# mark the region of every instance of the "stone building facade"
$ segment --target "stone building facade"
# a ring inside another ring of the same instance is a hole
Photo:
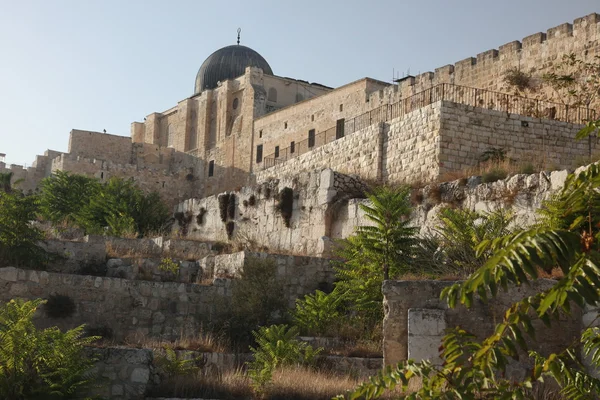
[[[557,167],[567,167],[574,158],[595,154],[597,143],[573,143],[572,134],[588,119],[600,117],[595,109],[582,109],[535,99],[525,99],[505,93],[504,76],[508,70],[517,69],[536,76],[549,71],[561,61],[562,55],[572,53],[589,62],[600,53],[600,15],[595,13],[500,47],[414,77],[406,77],[393,84],[365,78],[334,89],[322,85],[275,75],[266,60],[253,50],[238,44],[218,50],[206,59],[197,76],[194,94],[167,110],[150,113],[143,122],[132,122],[130,138],[94,132],[72,130],[68,154],[49,150],[29,168],[0,164],[0,172],[12,171],[26,191],[35,190],[40,180],[57,170],[83,173],[103,179],[112,176],[131,177],[147,190],[157,190],[173,205],[186,198],[201,198],[250,185],[265,178],[315,167],[329,167],[371,179],[404,182],[433,180],[446,172],[473,166],[482,151],[491,147],[504,148],[510,157],[546,159]]]

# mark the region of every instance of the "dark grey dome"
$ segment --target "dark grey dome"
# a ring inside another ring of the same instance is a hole
[[[258,67],[262,69],[265,74],[273,75],[272,69],[264,58],[258,53],[252,49],[241,45],[232,45],[220,49],[211,54],[203,63],[198,71],[195,83],[195,95],[206,89],[213,89],[217,87],[217,82],[235,78],[244,74],[246,66]]]

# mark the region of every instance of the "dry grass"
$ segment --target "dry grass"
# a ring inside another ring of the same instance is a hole
[[[220,374],[206,374],[201,372],[196,375],[175,378],[164,381],[147,395],[151,397],[181,397],[216,398],[224,400],[237,399],[292,400],[328,400],[337,395],[342,394],[357,387],[362,381],[356,378],[302,368],[284,368],[276,371],[273,375],[273,380],[267,387],[262,397],[253,394],[250,381],[242,370],[227,372]],[[399,391],[380,398],[385,399],[391,399],[394,393],[398,395]]]
[[[379,358],[383,357],[382,346],[382,341],[375,341],[359,340],[355,342],[347,342],[343,343],[339,346],[324,349],[322,354],[346,357],[371,358]]]
[[[223,353],[229,350],[226,340],[222,337],[211,332],[206,332],[202,331],[194,336],[182,337],[174,341],[168,341],[149,337],[139,334],[133,335],[128,337],[120,344],[129,347],[139,348],[160,349],[165,347],[169,347],[175,350],[186,350],[202,352],[210,352]]]

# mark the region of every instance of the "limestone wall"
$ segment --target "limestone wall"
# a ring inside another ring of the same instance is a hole
[[[439,156],[440,173],[465,169],[476,165],[481,154],[491,147],[507,149],[507,157],[519,162],[529,162],[533,165],[542,165],[563,168],[572,167],[574,162],[588,156],[597,154],[599,150],[598,138],[587,140],[575,140],[576,134],[583,126],[553,120],[534,118],[479,108],[443,101],[441,105],[441,129],[439,135]]]
[[[366,128],[308,152],[290,160],[270,168],[255,172],[257,182],[263,182],[269,177],[278,177],[287,176],[320,168],[330,168],[343,174],[357,174],[366,179],[377,179],[380,175],[382,151],[383,124],[375,124]]]
[[[325,255],[329,253],[330,244],[328,238],[335,213],[334,209],[345,200],[363,195],[364,187],[357,179],[328,169],[300,173],[296,175],[267,180],[256,186],[242,188],[238,191],[228,192],[235,196],[235,210],[233,218],[227,217],[227,222],[233,222],[234,229],[231,239],[227,236],[226,223],[222,221],[218,195],[200,199],[189,199],[176,206],[176,211],[190,219],[184,228],[179,224],[179,232],[185,231],[188,237],[201,240],[228,242],[245,244],[275,253],[285,252],[301,255]],[[290,227],[286,226],[285,222],[277,208],[279,193],[286,187],[293,189],[293,200]]]
[[[385,316],[383,347],[385,365],[391,365],[407,359],[410,354],[436,361],[442,332],[441,327],[453,328],[459,326],[481,339],[493,333],[496,323],[502,320],[504,313],[509,306],[521,299],[549,288],[554,285],[555,281],[544,279],[531,282],[531,286],[511,287],[508,292],[500,292],[497,298],[487,304],[475,300],[470,310],[460,306],[454,309],[449,309],[446,302],[440,299],[441,290],[455,282],[431,281],[385,281],[383,287]],[[544,332],[539,341],[531,347],[544,355],[554,352],[559,352],[578,338],[581,332],[581,310],[574,308],[571,317],[562,316],[559,323],[554,322],[549,329],[540,320],[533,320],[532,323],[537,332]],[[518,379],[523,377],[525,370],[519,365],[511,366],[511,375]]]
[[[400,85],[398,92],[401,96],[405,97],[444,82],[479,88],[502,91],[504,74],[509,68],[516,68],[527,73],[533,72],[536,76],[551,71],[554,66],[560,63],[562,55],[573,52],[591,62],[593,57],[600,54],[600,15],[594,13],[577,19],[572,24],[565,23],[544,32],[536,33],[526,37],[519,41],[513,41],[500,46],[496,49],[489,50],[457,62],[453,65],[446,65],[435,69],[435,72],[425,72],[413,78],[407,78]]]
[[[106,328],[112,331],[113,338],[118,341],[130,336],[138,335],[164,338],[173,340],[183,336],[196,334],[200,330],[202,323],[210,320],[226,307],[226,300],[230,294],[230,282],[226,280],[217,280],[214,285],[206,286],[179,283],[139,281],[114,278],[61,274],[42,271],[24,270],[9,267],[0,269],[0,301],[6,302],[13,298],[33,299],[38,298],[47,298],[52,294],[67,295],[73,299],[76,305],[75,313],[70,317],[57,319],[49,317],[41,310],[35,322],[42,327],[57,326],[65,330],[85,323],[89,328]]]
[[[116,164],[127,164],[131,163],[132,157],[132,141],[130,137],[126,137],[97,132],[77,130],[73,129],[70,134],[68,152],[73,155],[85,158],[94,158],[104,160],[110,160]]]

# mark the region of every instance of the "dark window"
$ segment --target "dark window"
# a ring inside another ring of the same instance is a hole
[[[287,129],[288,125],[288,124],[286,121],[284,124],[284,129]]]
[[[345,119],[340,119],[336,121],[336,139],[340,139],[340,138],[344,137],[344,131],[345,123]]]
[[[262,162],[263,156],[263,145],[261,144],[262,145],[258,145],[256,151],[256,163],[258,163]]]
[[[343,110],[343,104],[340,104],[339,107],[339,111],[342,112]]]
[[[239,101],[238,98],[235,98],[233,101],[233,102],[232,106],[234,110],[238,108]]]
[[[262,138],[263,132],[262,130],[259,130],[259,138]]]
[[[208,175],[210,177],[212,177],[214,174],[214,160],[212,160],[209,162]]]
[[[280,150],[279,146],[276,146],[275,148],[274,157],[277,158],[279,157]]]
[[[310,129],[308,135],[308,147],[314,147],[315,143],[315,129]]]
[[[292,141],[290,144],[290,153],[294,153],[295,151],[295,141]]]
[[[315,114],[311,115],[311,121],[314,121],[314,115]]]

